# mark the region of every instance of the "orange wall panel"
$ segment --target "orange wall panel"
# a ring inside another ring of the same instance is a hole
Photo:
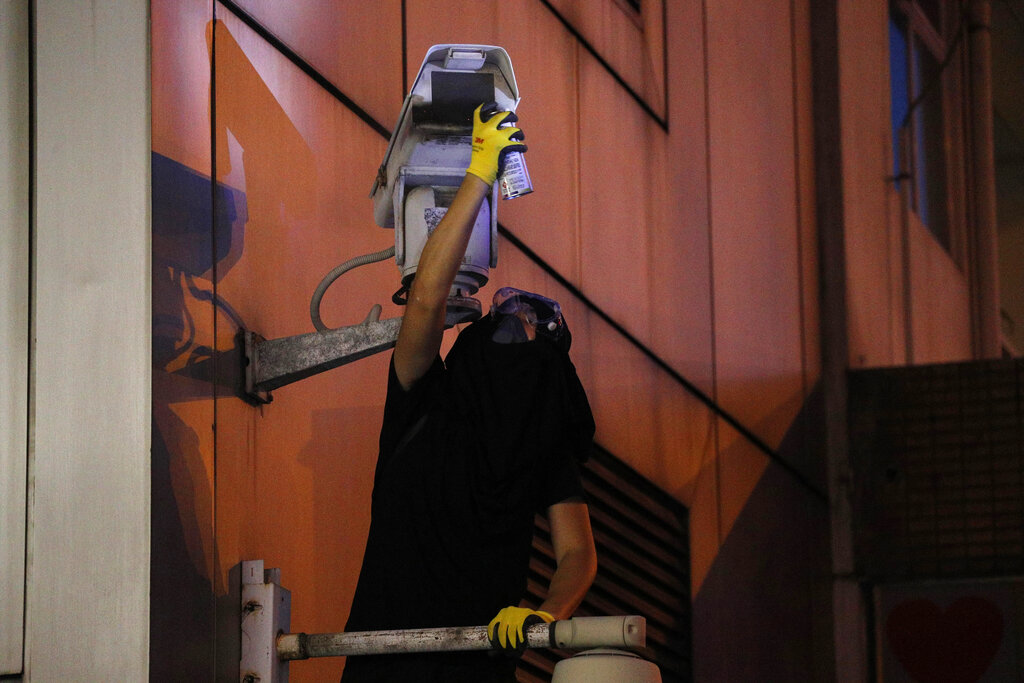
[[[796,166],[797,192],[796,201],[801,278],[800,288],[801,293],[802,338],[804,361],[804,393],[808,396],[819,379],[821,367],[821,345],[819,299],[820,293],[819,279],[818,236],[814,155],[814,120],[812,104],[812,63],[810,22],[811,0],[797,0],[793,3],[792,26],[794,73],[794,102],[796,131],[794,139]]]
[[[909,224],[911,299],[912,332],[914,341],[912,363],[921,364],[960,361],[972,358],[970,295],[965,275],[927,229],[912,214]]]
[[[864,28],[855,35],[839,32],[844,63],[840,66],[843,128],[843,163],[849,339],[849,357],[852,367],[906,363],[902,341],[902,316],[890,306],[890,294],[900,282],[902,266],[902,240],[899,214],[892,214],[883,181],[893,173],[891,128],[889,105],[887,9],[884,3],[848,3],[840,7],[840,20]]]
[[[530,7],[540,4],[526,0],[483,0],[474,3],[454,4],[445,0],[406,0],[406,74],[409,87],[411,87],[429,47],[436,44],[457,43],[497,45],[504,47],[508,50],[518,82],[522,79],[518,67],[517,54],[507,42],[507,35],[509,21],[514,25],[534,15]]]
[[[285,2],[270,0],[236,0],[239,7],[309,63],[379,123],[389,129],[395,126],[404,95],[402,77],[402,21],[400,0],[376,0],[371,3],[354,0],[292,0]]]
[[[207,2],[196,0],[185,2],[152,2],[152,168],[153,200],[152,313],[153,318],[151,591],[150,660],[152,669],[162,671],[169,679],[192,680],[209,677],[215,660],[215,608],[211,596],[216,575],[215,476],[213,353],[218,312],[208,296],[213,290],[212,234],[230,231],[233,222],[226,211],[215,223],[212,208],[209,100],[210,64],[205,37],[212,10]],[[238,195],[226,187],[216,188],[219,200],[233,205]]]
[[[152,107],[152,150],[206,175],[210,174],[209,115],[210,92],[209,87],[210,64],[205,35],[206,27],[211,18],[210,3],[205,0],[155,0],[151,3]]]
[[[711,220],[713,246],[715,338],[717,395],[720,404],[769,443],[777,445],[800,406],[804,392],[801,304],[801,258],[796,200],[797,193],[794,148],[794,79],[791,62],[791,25],[788,5],[741,3],[708,7],[708,54]]]
[[[551,5],[638,96],[660,117],[665,117],[666,96],[665,89],[665,60],[663,0],[643,1],[640,13],[631,9],[626,3],[615,0],[551,0]]]
[[[704,74],[704,37],[701,2],[671,2],[666,6],[668,38],[667,69],[670,86],[668,90],[668,134],[660,137],[665,148],[650,156],[651,172],[651,229],[649,233],[649,264],[650,346],[657,354],[707,395],[713,394],[711,277],[710,242],[707,228],[709,215]],[[613,119],[604,119],[608,127],[616,127]],[[659,140],[652,131],[652,140]]]
[[[217,329],[220,349],[233,350],[239,324],[270,339],[312,331],[308,300],[322,277],[342,260],[391,245],[394,233],[375,226],[366,192],[387,146],[385,140],[228,12],[216,26],[217,171],[224,181],[244,189],[248,210],[246,222],[235,238],[240,247],[217,275],[218,296],[235,316]],[[217,526],[219,581],[228,582],[231,569],[242,560],[259,558],[280,569],[293,596],[292,629],[325,633],[343,628],[359,568],[369,520],[369,504],[388,357],[385,353],[275,391],[273,404],[255,409],[227,391],[217,399]],[[401,313],[387,298],[398,285],[397,268],[389,262],[362,268],[341,278],[325,296],[321,312],[328,325],[337,326],[360,322],[374,302],[386,302],[385,318]],[[340,673],[338,661],[317,661],[293,669],[294,680],[320,680]],[[238,371],[223,367],[226,377]]]
[[[769,463],[768,457],[743,438],[731,427],[723,421],[719,419],[718,430],[719,454],[718,476],[719,498],[719,527],[720,541],[724,542]]]
[[[692,598],[698,596],[701,588],[706,577],[711,570],[722,543],[720,530],[721,526],[721,515],[719,462],[716,451],[714,457],[703,463],[689,506],[690,560],[690,589]]]
[[[652,196],[654,170],[648,156],[664,145],[664,132],[651,124],[646,114],[634,106],[628,95],[590,54],[580,52],[580,111],[584,114],[579,122],[580,148],[580,171],[581,289],[604,308],[609,315],[646,344],[650,339],[650,306],[649,235],[653,229],[650,205],[661,198]],[[588,116],[584,112],[602,112],[602,116]]]
[[[654,401],[652,462],[646,469],[648,477],[685,505],[690,506],[695,496],[695,492],[703,467],[716,456],[714,432],[716,419],[710,408],[686,391],[669,375],[649,369],[645,371],[653,375],[652,390]]]

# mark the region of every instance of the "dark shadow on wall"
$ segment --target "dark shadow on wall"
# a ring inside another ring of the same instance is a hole
[[[183,524],[171,472],[174,462],[190,458],[191,449],[179,442],[169,447],[154,418],[152,442],[152,502],[150,591],[150,681],[207,680],[213,664],[213,593],[209,577],[191,561],[188,545],[200,535],[195,524]],[[193,481],[196,490],[187,492],[194,496],[211,498],[208,484]]]
[[[825,433],[825,412],[820,383],[817,383],[803,403],[797,416],[785,434],[777,450],[780,459],[804,476],[809,484],[815,487],[817,491],[828,495],[827,462],[824,455]]]
[[[830,522],[828,504],[773,461],[768,466],[721,547],[693,603],[694,655],[694,681],[833,681],[831,622]],[[779,447],[779,456],[816,480],[824,460],[824,448],[820,436],[820,392],[813,392]]]
[[[198,398],[211,398],[213,393],[204,386],[217,380],[214,360],[219,354],[212,344],[213,317],[220,314],[237,327],[244,327],[244,322],[231,304],[217,297],[211,289],[214,276],[222,277],[238,259],[237,245],[242,243],[248,216],[246,194],[219,183],[214,194],[210,178],[155,152],[152,156],[153,272],[153,361],[156,369],[200,382],[191,391],[179,382],[173,398],[179,401],[191,392]],[[240,357],[217,359],[222,368],[240,368]],[[238,377],[220,378],[223,387],[235,390]],[[204,317],[197,319],[196,311],[201,311]]]
[[[153,359],[151,512],[150,679],[154,681],[210,680],[214,665],[215,595],[211,574],[214,566],[213,487],[206,464],[213,454],[203,452],[203,441],[194,424],[212,425],[215,365],[239,362],[228,353],[218,355],[212,347],[214,315],[224,315],[235,321],[239,316],[225,302],[219,302],[207,288],[216,262],[221,268],[230,263],[231,244],[240,240],[246,222],[245,195],[220,184],[213,190],[210,178],[154,152],[152,156],[153,211],[152,354]],[[174,408],[182,405],[195,406],[204,417],[187,423]]]

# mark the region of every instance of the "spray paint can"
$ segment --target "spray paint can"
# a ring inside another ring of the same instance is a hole
[[[502,199],[511,199],[531,193],[533,189],[523,153],[515,151],[506,154],[504,158],[504,169],[499,181]]]

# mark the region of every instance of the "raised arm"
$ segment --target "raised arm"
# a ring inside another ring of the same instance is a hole
[[[428,240],[422,252],[415,277],[409,291],[408,301],[394,351],[394,366],[396,375],[403,388],[408,389],[428,370],[439,350],[444,326],[447,299],[467,246],[477,214],[490,186],[475,175],[467,173],[449,209]]]
[[[499,112],[485,119],[480,106],[474,113],[471,163],[452,204],[424,246],[409,293],[407,306],[394,351],[394,367],[397,378],[404,388],[408,389],[425,374],[439,351],[444,327],[447,298],[465,253],[478,212],[497,176],[503,153],[512,150],[524,151],[521,130],[515,127],[499,128],[502,123],[516,121],[515,114]]]

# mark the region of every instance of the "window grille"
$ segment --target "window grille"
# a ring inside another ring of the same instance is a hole
[[[855,473],[855,515],[858,568],[861,574],[875,580],[984,577],[1024,574],[1024,360],[1002,360],[851,372],[850,393],[851,462]]]

